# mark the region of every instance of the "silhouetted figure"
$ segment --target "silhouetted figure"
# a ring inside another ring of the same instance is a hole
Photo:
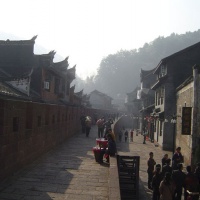
[[[170,165],[171,159],[168,158],[165,162],[165,164],[162,168],[162,172],[163,176],[163,178],[166,173],[167,172],[171,174],[172,174],[172,167]]]
[[[161,166],[159,163],[157,166],[156,164],[154,175],[152,179],[152,183],[153,195],[152,200],[159,200],[160,198],[160,196],[159,187],[162,180],[161,167]]]
[[[128,131],[127,130],[124,132],[125,142],[127,142],[128,135]]]
[[[180,162],[177,166],[178,169],[173,171],[172,174],[172,178],[176,186],[175,193],[175,200],[181,200],[182,192],[182,188],[184,187],[185,177],[186,179],[186,174],[181,170],[183,170],[183,166]]]
[[[161,162],[162,160],[162,167],[165,165],[168,159],[168,154],[165,154],[162,159]]]
[[[191,168],[191,166],[187,166],[186,168],[187,172],[186,174],[184,186],[185,186],[184,193],[184,199],[187,200],[187,199],[189,195],[187,192],[187,190],[190,192],[199,192],[199,183],[198,179],[192,171]],[[198,200],[199,199],[199,195],[194,195],[192,199],[194,200]]]
[[[148,170],[147,168],[148,178],[148,188],[151,189],[152,189],[152,181],[154,169],[154,167],[156,164],[155,160],[153,158],[153,152],[150,152],[149,154],[149,158],[147,162]]]
[[[172,166],[173,170],[176,170],[177,169],[177,165],[180,163],[183,163],[183,157],[181,153],[181,147],[178,147],[176,150],[176,151],[173,156],[172,159]]]
[[[86,117],[84,113],[83,112],[80,118],[81,123],[82,133],[85,133],[85,123]]]

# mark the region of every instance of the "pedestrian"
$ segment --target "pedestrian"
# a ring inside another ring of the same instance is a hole
[[[102,138],[103,137],[104,127],[104,117],[103,117],[99,119],[98,119],[96,123],[96,124],[98,128],[98,138]]]
[[[173,170],[177,170],[177,166],[179,163],[183,163],[183,157],[181,151],[181,147],[177,147],[175,152],[172,158],[172,166]]]
[[[104,138],[107,134],[109,129],[112,129],[111,125],[113,124],[113,121],[110,117],[106,122],[105,121],[103,125],[104,127]]]
[[[126,129],[124,133],[125,141],[126,143],[127,141],[128,135],[128,131]]]
[[[184,186],[186,175],[182,170],[183,170],[183,164],[179,163],[177,166],[178,169],[173,171],[172,174],[172,179],[174,182],[176,186],[175,193],[175,199],[177,200],[181,200],[182,193],[182,189]]]
[[[80,118],[81,123],[82,133],[85,133],[85,123],[86,117],[83,111]]]
[[[123,133],[121,129],[118,134],[119,138],[120,143],[122,141],[122,137]]]
[[[136,129],[136,136],[138,136],[138,129]]]
[[[131,142],[133,142],[133,135],[134,133],[132,129],[130,132]]]
[[[148,178],[148,188],[151,189],[152,189],[152,181],[154,169],[154,167],[156,164],[156,163],[153,157],[154,156],[152,151],[151,153],[150,151],[149,156],[149,158],[147,162],[148,170],[147,168]]]
[[[169,158],[168,159],[168,154],[164,154],[164,155],[161,161],[162,163],[162,168],[165,164],[166,166],[166,163]]]
[[[155,168],[155,171],[152,179],[152,183],[153,195],[152,200],[159,200],[160,198],[160,196],[159,187],[162,180],[161,167],[160,163],[159,165],[158,163]]]
[[[89,135],[92,123],[92,120],[90,116],[86,116],[85,123],[85,127],[86,137],[90,136]]]
[[[112,129],[110,127],[110,130],[109,128],[106,136],[106,139],[109,139],[107,138],[108,134],[111,136],[114,141],[116,140],[115,135]]]
[[[172,167],[170,165],[171,159],[168,158],[165,162],[165,164],[162,168],[162,172],[163,176],[163,178],[166,173],[167,172],[171,174],[172,174]]]
[[[103,163],[103,155],[106,159],[107,163],[109,163],[109,156],[115,156],[117,150],[116,148],[116,144],[114,139],[113,141],[113,136],[110,134],[107,135],[108,143],[108,148],[106,149],[107,148],[101,149],[100,156],[100,158],[99,162],[102,163]]]
[[[171,174],[167,172],[167,174],[166,172],[164,178],[161,182],[159,188],[160,196],[160,200],[174,200],[174,192],[176,187],[174,183],[171,178]]]
[[[144,135],[143,140],[143,144],[146,144],[146,137],[148,133],[147,134],[147,130],[146,127],[143,133],[143,137]]]
[[[93,121],[94,119],[93,124],[94,125],[95,125],[97,121],[98,117],[97,116],[97,112],[94,112],[93,117]]]
[[[189,196],[187,192],[187,190],[191,192],[199,192],[200,187],[199,186],[199,181],[198,179],[192,171],[191,166],[187,166],[186,169],[187,173],[186,174],[184,186],[185,186],[184,189],[184,200],[187,200],[188,196]],[[193,195],[193,200],[197,200],[199,199],[199,195],[195,195],[194,197]]]

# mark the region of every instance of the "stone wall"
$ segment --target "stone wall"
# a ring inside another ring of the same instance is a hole
[[[0,100],[0,180],[4,179],[33,161],[44,153],[66,140],[67,138],[80,131],[80,117],[82,110],[87,115],[92,116],[96,110],[92,109],[84,109],[80,107],[57,105],[39,104],[39,103],[16,101]]]
[[[181,117],[177,117],[176,132],[176,138],[175,145],[176,147],[180,146],[182,150],[181,150],[184,157],[184,163],[185,165],[189,165],[191,164],[192,148],[192,135],[183,135],[181,134],[182,128],[182,121]],[[182,115],[182,107],[186,106],[189,107],[193,107],[193,100],[194,102],[193,95],[194,97],[193,90],[193,82],[192,82],[177,92],[177,115],[180,116]],[[192,129],[191,132],[192,134]],[[193,122],[193,119],[192,120]]]

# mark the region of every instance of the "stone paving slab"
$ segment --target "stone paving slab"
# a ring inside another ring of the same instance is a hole
[[[0,200],[67,200],[65,199],[74,200],[107,200],[109,191],[108,185],[109,177],[109,164],[103,164],[101,165],[95,162],[94,156],[91,148],[96,145],[97,127],[92,127],[91,133],[88,139],[83,133],[75,135],[61,145],[50,151],[18,173],[11,177],[0,185]]]
[[[89,138],[86,138],[85,134],[80,133],[70,138],[65,142],[54,149],[50,151],[18,173],[11,177],[6,181],[0,184],[0,200],[69,200],[109,200],[109,165],[105,164],[101,165],[95,162],[94,156],[91,148],[96,145],[97,127],[93,126]],[[149,190],[147,186],[147,162],[150,150],[154,153],[154,157],[157,163],[161,163],[162,156],[167,152],[171,158],[172,153],[161,150],[161,148],[148,141],[143,145],[143,135],[134,135],[133,143],[129,141],[125,143],[123,139],[122,143],[117,143],[118,152],[125,154],[128,154],[140,156],[140,200],[150,200],[152,197],[152,191]]]

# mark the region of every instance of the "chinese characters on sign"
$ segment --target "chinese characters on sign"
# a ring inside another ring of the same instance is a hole
[[[191,121],[192,107],[183,107],[182,110],[182,135],[190,135],[191,133]]]

